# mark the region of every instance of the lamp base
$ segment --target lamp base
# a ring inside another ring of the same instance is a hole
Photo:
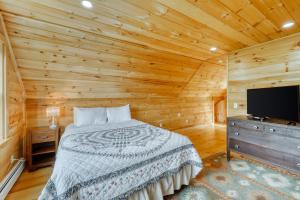
[[[56,124],[52,124],[48,127],[51,129],[56,129],[57,127],[57,125]]]

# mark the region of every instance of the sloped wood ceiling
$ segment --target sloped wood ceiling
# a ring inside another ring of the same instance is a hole
[[[229,0],[91,0],[94,7],[90,9],[82,8],[80,0],[0,0],[0,6],[8,31],[26,92],[28,121],[29,126],[46,124],[44,113],[46,107],[54,103],[62,107],[63,115],[60,120],[65,124],[71,122],[73,106],[108,106],[132,103],[135,117],[157,125],[161,122],[177,128],[188,125],[211,122],[211,97],[224,95],[226,88],[226,68],[227,62],[226,53],[249,46],[299,32],[300,22],[300,9],[299,0],[239,0],[235,1]],[[286,30],[281,29],[282,24],[290,20],[295,22],[295,26]],[[217,52],[211,52],[210,47],[217,47]]]
[[[145,97],[154,96],[178,96],[189,83],[192,77],[202,69],[203,77],[209,72],[209,68],[203,66],[203,60],[218,56],[237,49],[294,33],[299,31],[300,20],[299,15],[300,10],[299,1],[289,0],[241,0],[235,1],[225,0],[96,0],[91,1],[94,7],[90,9],[83,8],[78,0],[1,0],[0,4],[21,72],[28,98],[83,98]],[[282,23],[292,19],[297,24],[292,28],[286,31],[281,29]],[[211,96],[204,79],[205,89],[200,92],[203,96]],[[213,92],[218,93],[219,84],[213,84]],[[219,50],[213,54],[209,49],[214,45]]]

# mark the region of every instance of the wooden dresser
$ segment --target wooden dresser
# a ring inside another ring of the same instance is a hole
[[[254,156],[260,159],[293,171],[300,172],[300,125],[293,126],[287,125],[288,122],[280,120],[267,120],[262,122],[253,120],[245,116],[241,116],[237,117],[229,117],[227,124],[227,159],[230,160],[230,151],[232,150]]]
[[[59,127],[55,129],[49,129],[49,127],[35,127],[37,128],[32,128],[28,131],[27,140],[27,155],[28,167],[30,171],[34,170],[38,168],[53,165],[55,160],[55,154],[58,146],[59,138]]]

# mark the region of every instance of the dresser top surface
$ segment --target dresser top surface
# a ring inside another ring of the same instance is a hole
[[[296,123],[296,125],[288,125],[289,121],[285,120],[277,119],[271,118],[273,119],[266,119],[262,121],[253,119],[249,116],[241,115],[243,116],[238,116],[228,117],[228,120],[236,120],[247,121],[256,123],[260,123],[264,125],[277,126],[283,127],[286,128],[296,129],[300,130],[300,123]]]

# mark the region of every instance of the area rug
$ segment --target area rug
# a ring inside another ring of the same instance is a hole
[[[204,160],[204,170],[193,180],[189,186],[184,187],[173,195],[165,197],[166,200],[213,200],[224,199],[247,200],[282,200],[291,199],[300,200],[300,175],[292,173],[277,167],[243,156],[235,155],[230,162],[227,162],[225,154],[218,154],[205,159]]]

